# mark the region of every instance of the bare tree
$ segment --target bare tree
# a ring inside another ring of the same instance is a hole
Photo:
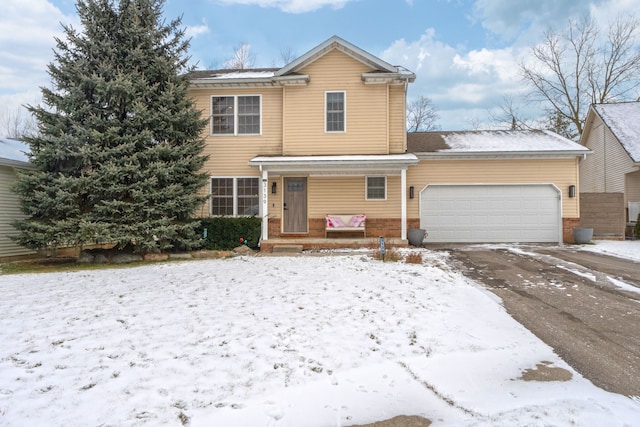
[[[281,65],[284,66],[290,63],[297,58],[297,54],[289,47],[290,48],[282,49],[280,51],[280,57]]]
[[[407,114],[406,118],[407,122],[407,131],[409,132],[430,131],[437,130],[440,128],[436,123],[439,117],[431,99],[423,95],[407,104]]]
[[[492,121],[499,127],[506,127],[512,130],[525,130],[535,128],[535,124],[532,120],[528,119],[521,113],[512,95],[506,95],[502,97],[502,102],[499,107],[499,112],[495,113],[493,111],[489,111],[489,115]]]
[[[21,139],[26,136],[36,136],[38,132],[37,124],[34,118],[23,106],[15,109],[10,109],[5,107],[0,114],[0,135],[15,139]]]
[[[245,43],[234,46],[234,55],[232,59],[227,60],[224,64],[224,68],[229,69],[249,69],[254,67],[256,59],[256,57],[251,50],[251,45]]]
[[[520,68],[524,79],[531,87],[531,98],[540,101],[556,114],[555,119],[569,122],[570,126],[564,136],[581,135],[587,110],[590,104],[633,99],[637,98],[640,85],[640,52],[637,41],[640,30],[640,21],[633,16],[627,18],[619,17],[609,25],[607,36],[601,39],[597,24],[588,17],[578,20],[569,20],[567,29],[561,33],[551,29],[545,32],[543,43],[531,49],[532,59],[531,64],[521,63]]]

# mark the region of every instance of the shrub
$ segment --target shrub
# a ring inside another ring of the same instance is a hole
[[[405,258],[405,262],[411,264],[422,264],[423,260],[423,258],[422,253],[410,252]]]
[[[372,257],[377,260],[389,261],[396,262],[402,260],[403,258],[402,254],[398,250],[394,248],[389,248],[384,255],[384,259],[379,249],[375,250],[372,254]]]
[[[634,229],[634,234],[636,238],[640,239],[640,215],[639,213]]]
[[[198,229],[200,236],[203,236],[203,249],[218,250],[229,250],[237,247],[244,243],[240,241],[241,237],[247,245],[253,249],[257,249],[261,233],[261,222],[260,218],[252,217],[214,217],[199,219],[200,225]],[[204,230],[208,230],[204,239]]]

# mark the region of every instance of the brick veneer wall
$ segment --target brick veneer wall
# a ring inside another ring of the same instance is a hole
[[[594,238],[599,239],[624,240],[625,236],[626,216],[623,193],[580,193],[580,227],[593,228],[594,232],[593,234]]]
[[[401,235],[400,230],[401,220],[398,218],[367,218],[366,223],[366,237],[377,237],[382,236],[399,238]],[[311,218],[308,220],[309,232],[297,235],[285,234],[284,236],[281,232],[281,218],[269,218],[269,238],[290,237],[298,237],[321,238],[325,238],[325,218]],[[408,221],[408,228],[419,228],[419,219]],[[353,236],[344,233],[340,233],[339,237],[362,237],[362,233],[353,233]]]
[[[563,234],[563,243],[575,243],[573,237],[573,227],[580,227],[580,218],[562,218]]]

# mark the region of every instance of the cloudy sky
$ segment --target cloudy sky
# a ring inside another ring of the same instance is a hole
[[[604,24],[620,14],[627,15],[640,9],[640,0],[166,0],[164,10],[168,20],[183,15],[183,24],[192,39],[190,53],[193,62],[200,68],[219,68],[232,57],[235,45],[248,44],[256,58],[255,67],[282,66],[282,50],[299,56],[334,34],[393,64],[405,66],[417,74],[416,82],[409,89],[409,100],[422,95],[429,96],[439,111],[439,126],[445,130],[459,130],[490,126],[490,111],[498,110],[504,96],[518,97],[525,89],[518,72],[518,65],[541,38],[544,30],[550,27],[562,28],[570,17],[590,15]],[[20,104],[40,102],[40,86],[50,86],[45,66],[53,59],[54,36],[61,36],[61,23],[79,26],[74,0],[2,0],[0,6],[0,112],[19,108]],[[521,112],[534,107],[530,105],[520,105]]]

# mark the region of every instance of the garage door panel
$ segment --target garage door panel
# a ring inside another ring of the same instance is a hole
[[[439,185],[429,186],[421,192],[421,228],[428,230],[428,241],[439,242],[559,242],[560,207],[558,190],[551,185],[545,185]]]

